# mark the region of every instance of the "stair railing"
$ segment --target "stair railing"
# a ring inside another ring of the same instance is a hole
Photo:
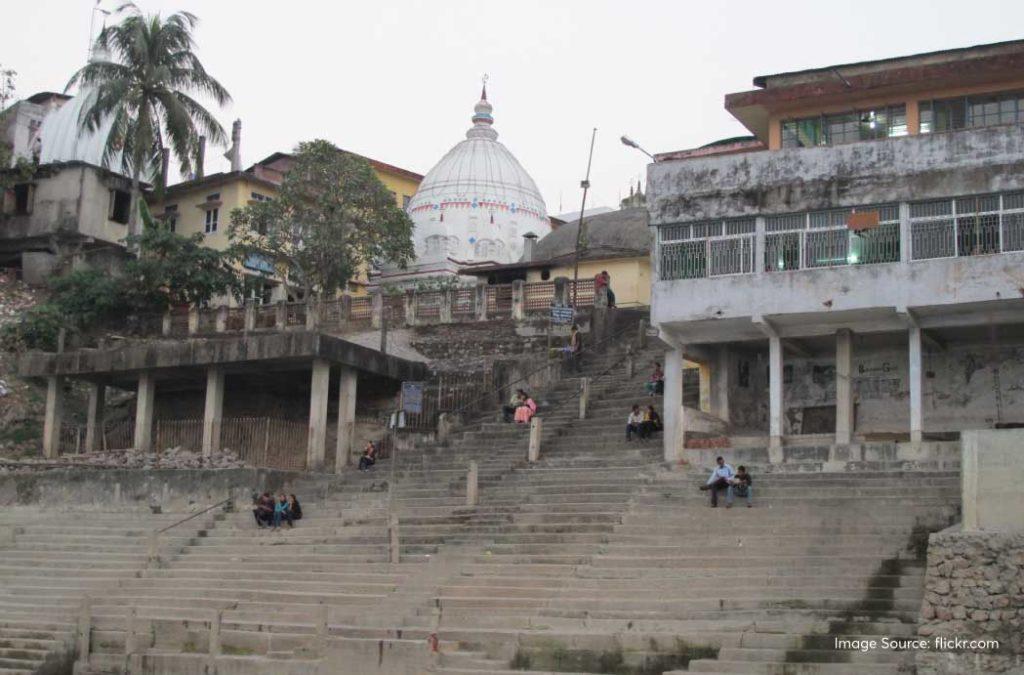
[[[232,498],[229,497],[205,508],[162,528],[150,532],[148,539],[148,562],[151,564],[159,562],[159,545],[160,535],[180,525],[219,507],[224,506],[232,502]]]

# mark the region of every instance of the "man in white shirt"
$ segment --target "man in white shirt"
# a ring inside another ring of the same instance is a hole
[[[711,494],[711,507],[717,507],[718,503],[718,493],[721,489],[726,491],[726,508],[732,507],[733,497],[732,481],[735,475],[733,468],[725,462],[723,457],[720,456],[716,458],[716,466],[712,471],[710,476],[706,484],[702,489],[709,490]]]
[[[627,419],[626,438],[627,442],[631,441],[633,433],[640,435],[643,421],[643,415],[639,406],[640,405],[632,405],[632,409]]]

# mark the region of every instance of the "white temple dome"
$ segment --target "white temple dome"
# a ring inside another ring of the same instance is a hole
[[[439,262],[450,259],[459,264],[510,263],[518,261],[523,253],[523,235],[531,231],[542,237],[551,230],[543,198],[533,180],[508,149],[496,139],[498,135],[493,127],[492,106],[487,100],[485,87],[480,100],[476,105],[472,119],[474,125],[466,133],[466,139],[454,146],[426,175],[409,204],[408,212],[414,224],[414,240],[418,264]]]

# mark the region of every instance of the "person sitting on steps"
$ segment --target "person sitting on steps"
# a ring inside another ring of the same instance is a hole
[[[745,498],[747,507],[752,507],[752,477],[747,471],[745,466],[741,465],[737,467],[736,473],[732,480],[732,487],[733,493],[736,497]]]
[[[362,472],[367,471],[376,463],[377,449],[373,441],[368,441],[364,449],[364,452],[359,461],[358,470]]]
[[[521,393],[523,397],[519,405],[516,409],[514,417],[516,423],[525,424],[530,423],[532,417],[536,414],[537,406],[534,400],[525,391]]]
[[[301,505],[295,494],[289,494],[288,498],[289,509],[292,521],[302,519],[302,510]]]
[[[273,529],[279,529],[283,520],[287,522],[289,528],[293,527],[293,519],[290,511],[288,497],[281,492],[275,505],[273,515]]]
[[[504,422],[509,423],[513,422],[515,413],[518,406],[522,404],[525,398],[525,392],[521,389],[517,389],[514,393],[508,405],[503,406],[502,412]]]
[[[643,413],[643,421],[641,425],[640,434],[641,439],[649,439],[653,433],[662,430],[662,425],[660,417],[653,405],[649,405]]]
[[[607,305],[608,309],[616,307],[615,296],[610,286],[610,274],[605,270],[594,276],[594,286],[595,296],[599,296],[601,289],[606,289]]]
[[[629,442],[632,440],[632,434],[636,434],[643,438],[642,432],[643,416],[640,410],[640,405],[634,404],[630,413],[627,419],[626,436],[626,441]]]
[[[648,382],[645,383],[645,390],[650,397],[663,394],[664,390],[664,374],[660,362],[655,362],[653,371]]]
[[[581,368],[582,348],[582,336],[580,333],[578,325],[573,324],[570,333],[567,354],[571,369],[578,374]]]
[[[700,488],[711,492],[710,503],[712,508],[718,507],[718,493],[721,489],[726,491],[726,504],[727,508],[731,507],[733,499],[733,491],[732,480],[735,474],[733,468],[725,462],[723,457],[720,456],[716,458],[716,466],[713,470],[706,484]]]
[[[254,499],[253,513],[257,526],[261,528],[271,525],[275,506],[273,498],[269,492],[265,492]]]

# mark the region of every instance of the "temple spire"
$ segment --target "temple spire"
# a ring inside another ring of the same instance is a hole
[[[466,133],[466,138],[484,138],[492,140],[497,140],[497,132],[493,128],[492,106],[487,99],[486,85],[488,76],[484,74],[483,79],[483,86],[480,99],[474,108],[474,114],[471,119],[474,125]]]

